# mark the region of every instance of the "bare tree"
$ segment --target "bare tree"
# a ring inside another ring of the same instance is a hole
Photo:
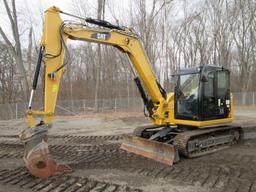
[[[251,0],[240,1],[242,0],[235,0],[233,6],[232,12],[232,16],[230,20],[231,31],[236,49],[236,56],[237,62],[239,66],[240,72],[240,80],[242,85],[241,89],[243,90],[241,91],[247,91],[249,87],[249,80],[251,77],[253,64],[253,60],[251,58],[252,53],[254,48],[252,46],[251,39],[250,35],[251,35],[250,31],[253,30],[253,21],[255,20],[255,4],[251,4]],[[250,6],[254,7],[253,11]]]
[[[98,60],[98,62],[96,66],[96,74],[95,91],[95,110],[98,110],[98,97],[100,85],[100,79],[102,62],[101,50],[101,46],[99,43],[97,46]],[[97,18],[98,19],[104,19],[105,2],[105,0],[98,0]]]
[[[18,70],[22,88],[23,89],[24,99],[27,100],[29,95],[29,88],[27,79],[26,72],[23,61],[22,54],[22,50],[20,40],[20,36],[19,32],[17,16],[15,0],[12,0],[11,3],[11,9],[7,2],[7,0],[3,0],[4,4],[11,26],[12,32],[12,36],[14,40],[14,43],[11,43],[11,42],[6,34],[3,30],[1,26],[0,27],[0,33],[4,40],[7,46],[9,51],[13,56],[17,65]]]
[[[129,6],[121,6],[123,10],[115,9],[113,5],[116,1],[107,1],[106,12],[111,12],[112,16],[106,15],[111,22],[125,23],[136,31],[142,41],[154,71],[166,88],[169,83],[170,72],[174,73],[184,67],[191,67],[205,64],[224,65],[232,71],[232,90],[239,91],[254,91],[256,87],[253,82],[256,81],[256,22],[255,18],[256,6],[255,0],[205,0],[192,10],[190,6],[190,1],[184,0],[179,6],[183,3],[184,17],[174,21],[173,14],[177,1],[163,0],[154,0],[150,1],[140,0],[131,0]],[[127,103],[131,104],[129,97],[138,96],[135,85],[132,80],[132,74],[128,65],[128,61],[114,48],[90,43],[69,46],[72,59],[72,69],[69,65],[67,75],[64,75],[64,81],[61,85],[60,99],[92,99],[91,107],[98,111],[101,99],[119,98],[128,97]],[[0,33],[4,41],[1,46],[8,49],[8,59],[2,54],[0,58],[1,63],[8,61],[0,67],[0,83],[5,91],[1,96],[13,98],[10,100],[6,99],[1,102],[12,102],[20,99],[18,95],[21,95],[20,87],[22,85],[24,97],[28,91],[27,82],[31,80],[31,76],[27,75],[24,65],[28,64],[28,74],[31,74],[33,62],[37,56],[33,50],[36,40],[32,44],[33,29],[28,30],[28,44],[22,45],[18,28],[15,0],[8,2],[3,0],[12,29],[11,36],[0,27]],[[70,12],[75,12],[83,17],[88,16],[104,20],[105,5],[103,0],[97,0],[98,4],[80,0],[73,0],[71,7],[75,8]],[[3,74],[9,74],[8,81],[4,78]],[[16,64],[11,66],[11,60]],[[27,53],[23,59],[22,54]],[[22,19],[22,15],[17,15]],[[4,84],[4,79],[8,82]],[[16,91],[12,91],[15,86]],[[125,11],[125,14],[119,13]]]
[[[32,35],[33,29],[34,28],[30,27],[28,38],[29,43],[28,41],[27,56],[28,72],[28,80],[31,85],[32,81]]]
[[[16,74],[16,67],[12,55],[8,52],[7,45],[0,42],[0,103],[11,103],[16,101],[20,98],[18,98],[18,94]]]

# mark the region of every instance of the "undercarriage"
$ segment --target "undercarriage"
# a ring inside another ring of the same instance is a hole
[[[221,125],[212,127],[202,128],[198,128],[180,125],[172,127],[150,126],[139,127],[135,129],[133,135],[138,137],[143,138],[149,141],[156,141],[162,143],[167,144],[171,146],[176,150],[176,156],[174,162],[177,162],[179,158],[177,155],[181,155],[190,158],[198,157],[204,155],[218,151],[229,147],[234,144],[238,143],[242,140],[243,136],[243,132],[241,126],[227,125]]]

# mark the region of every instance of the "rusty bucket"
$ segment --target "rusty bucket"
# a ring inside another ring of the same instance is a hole
[[[37,177],[44,178],[65,173],[69,173],[73,170],[67,165],[59,164],[57,164],[50,153],[47,141],[47,136],[48,128],[50,128],[46,125],[41,125],[34,128],[27,128],[21,133],[20,137],[23,143],[24,143],[25,149],[24,157],[23,158],[27,168],[31,174]]]

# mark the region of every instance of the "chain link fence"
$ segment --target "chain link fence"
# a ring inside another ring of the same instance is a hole
[[[114,99],[104,99],[98,100],[98,107],[96,111],[95,106],[95,100],[62,100],[57,102],[56,111],[56,115],[81,115],[85,114],[89,112],[143,112],[143,103],[141,98],[116,98]],[[12,104],[0,104],[0,120],[4,120],[13,119],[23,118],[27,109],[28,103],[14,103]],[[239,92],[237,93],[233,93],[235,106],[256,106],[256,92]],[[43,110],[43,103],[37,102],[33,102],[33,109]]]
[[[256,104],[256,92],[235,92],[237,93],[232,93],[234,97],[234,105],[237,106],[255,106]]]
[[[95,100],[61,100],[57,102],[55,113],[58,115],[81,115],[85,114],[89,112],[138,112],[143,110],[143,103],[141,98],[117,98],[113,99],[102,99],[97,102],[98,106],[95,110]],[[27,109],[28,103],[14,103],[12,104],[0,104],[0,120],[5,120],[23,118]],[[38,110],[43,110],[43,102],[33,102],[32,108]]]

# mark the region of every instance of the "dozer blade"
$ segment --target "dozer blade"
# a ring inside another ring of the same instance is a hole
[[[28,128],[23,131],[21,135],[21,140],[24,142],[25,148],[24,160],[27,168],[31,174],[37,177],[43,178],[47,178],[47,177],[71,172],[73,170],[67,165],[57,164],[55,160],[53,158],[50,153],[47,142],[47,127],[46,129],[44,125],[39,127],[33,128]]]
[[[173,145],[171,145],[151,140],[150,140],[135,136],[128,135],[124,137],[124,141],[121,145],[121,149],[122,149],[135,154],[149,158],[162,163],[166,164],[170,166],[173,165],[174,162],[178,161],[179,158],[175,149]]]

